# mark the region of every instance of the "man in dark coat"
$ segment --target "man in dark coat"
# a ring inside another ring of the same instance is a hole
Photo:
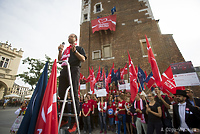
[[[193,91],[191,89],[187,89],[185,90],[188,97],[189,98],[185,101],[192,105],[199,108],[200,110],[200,99],[195,97],[194,98]]]
[[[177,90],[175,95],[176,95],[178,103],[173,105],[173,124],[176,131],[176,133],[185,134],[193,133],[192,132],[191,128],[197,128],[198,125],[200,121],[200,112],[197,107],[192,106],[192,105],[187,103],[186,100],[189,97],[186,95],[186,91],[182,90]]]

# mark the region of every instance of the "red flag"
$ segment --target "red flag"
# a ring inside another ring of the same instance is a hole
[[[114,62],[113,64],[108,75],[106,81],[107,79],[107,84],[110,83],[111,83],[111,77],[112,69],[114,69]]]
[[[90,82],[90,74],[86,80],[85,79],[86,83],[89,82]]]
[[[96,81],[93,70],[93,67],[91,71],[90,67],[89,66],[90,76],[90,85],[92,93],[94,94],[94,88]]]
[[[148,58],[149,62],[151,65],[152,70],[154,78],[155,78],[155,83],[156,81],[157,86],[161,87],[161,81],[162,81],[158,66],[157,67],[157,63],[153,53],[150,45],[146,35],[145,34],[146,39],[148,54]]]
[[[80,80],[86,80],[85,76],[82,75],[82,73],[80,73]]]
[[[162,82],[161,83],[163,87],[163,89],[166,89],[173,94],[177,93],[176,92],[176,86],[175,81],[173,77],[173,72],[172,74],[171,66],[169,66],[166,71],[162,74]]]
[[[136,74],[138,74],[138,67],[136,65],[135,68]]]
[[[152,76],[148,82],[146,84],[149,89],[155,84],[155,78]]]
[[[176,87],[176,90],[185,90],[185,87],[183,86],[179,87]]]
[[[138,92],[137,81],[137,73],[136,72],[132,61],[128,51],[126,52],[128,52],[129,64],[129,72],[130,86],[131,97],[131,101],[135,101],[134,100]]]
[[[115,31],[116,25],[116,15],[111,15],[109,16],[103,17],[98,19],[92,20],[91,19],[92,30],[93,34],[95,31],[103,30],[107,30],[110,29],[111,31]]]
[[[105,82],[105,86],[107,94],[109,94],[109,87],[107,81],[107,79],[103,68],[102,76],[103,74],[103,79]]]
[[[99,69],[97,74],[96,81],[100,81],[100,74],[101,76],[100,71],[100,67],[99,65]]]
[[[79,85],[78,92],[78,96],[80,99],[80,78],[79,80]]]
[[[127,74],[127,62],[124,68],[122,68],[122,71],[120,68],[120,73],[121,71],[120,75],[121,79],[124,79],[124,74]]]
[[[114,69],[114,64],[113,62],[112,68],[111,68],[109,73],[106,79],[105,78],[106,90],[109,95],[109,88],[108,84],[111,83],[111,77],[112,69]]]
[[[57,100],[56,96],[57,88],[57,65],[56,60],[55,60],[53,65],[50,77],[48,81],[48,82],[44,95],[40,109],[38,116],[37,121],[35,128],[35,134],[58,134],[58,127],[57,110]]]

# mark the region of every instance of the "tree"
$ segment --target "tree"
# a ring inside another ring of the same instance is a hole
[[[22,59],[22,64],[24,64],[28,65],[28,71],[23,72],[22,74],[18,74],[17,77],[19,77],[23,80],[22,81],[28,84],[33,88],[31,89],[34,89],[34,85],[35,87],[39,79],[41,74],[42,74],[43,69],[47,61],[49,62],[48,71],[49,77],[52,67],[54,61],[50,60],[52,59],[46,55],[45,56],[45,60],[36,59],[28,57],[23,60]],[[60,66],[59,68],[58,66],[58,70],[61,70]]]

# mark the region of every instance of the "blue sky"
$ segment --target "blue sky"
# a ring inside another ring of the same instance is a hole
[[[12,45],[13,48],[21,49],[24,51],[23,58],[30,57],[44,59],[45,54],[49,56],[53,59],[57,59],[57,46],[64,41],[67,42],[67,38],[70,33],[76,33],[79,37],[80,30],[80,26],[81,0],[23,0],[0,0],[0,41],[5,42],[8,40]],[[199,24],[200,20],[199,16],[200,10],[200,0],[149,0],[152,11],[155,19],[160,19],[159,24],[162,34],[173,34],[174,39],[186,61],[192,61],[194,66],[200,66],[199,55],[200,46],[199,43],[199,36],[200,26]],[[18,73],[22,73],[25,68],[22,64],[19,67]],[[15,81],[19,84],[23,83],[18,79]]]

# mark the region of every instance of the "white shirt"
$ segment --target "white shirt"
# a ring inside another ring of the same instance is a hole
[[[180,123],[180,130],[185,131],[186,129],[191,133],[192,132],[187,125],[185,121],[185,112],[186,106],[186,102],[181,104],[179,102],[178,106],[179,104],[179,108],[178,111],[179,109]]]

